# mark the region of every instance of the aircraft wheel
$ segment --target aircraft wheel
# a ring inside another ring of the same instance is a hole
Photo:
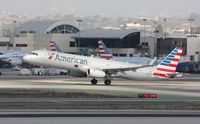
[[[111,85],[111,80],[106,80],[104,81],[105,85]]]
[[[92,85],[96,85],[98,81],[96,79],[92,79],[91,82]]]

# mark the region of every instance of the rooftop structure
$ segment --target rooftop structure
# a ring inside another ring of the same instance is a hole
[[[110,30],[106,29],[87,29],[89,30],[84,30],[74,34],[73,35],[74,38],[99,38],[104,39],[108,38],[111,39],[109,38],[116,39],[123,39],[125,37],[134,33],[138,33],[140,31],[134,30],[118,29],[108,29]]]
[[[30,21],[21,25],[15,29],[15,34],[19,34],[18,35],[22,33],[45,33],[43,34],[50,33],[54,33],[69,34],[78,32],[79,30],[76,25],[77,24],[71,23],[73,22],[61,21]]]

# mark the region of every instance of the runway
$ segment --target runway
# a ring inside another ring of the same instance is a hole
[[[189,98],[200,98],[200,81],[196,80],[188,81],[172,81],[141,81],[125,80],[117,79],[112,81],[112,85],[110,86],[105,86],[103,82],[104,81],[99,81],[97,85],[95,86],[90,84],[90,78],[78,78],[63,76],[44,76],[40,77],[32,76],[1,76],[0,79],[0,89],[39,89],[44,90],[42,89],[58,91],[63,91],[70,92],[68,91],[79,92],[83,92],[96,93],[107,94],[127,96],[133,97],[137,97],[138,93],[153,93],[158,94],[160,99],[171,98],[184,98],[182,97]]]
[[[198,80],[186,81],[138,81],[117,79],[113,80],[111,86],[105,86],[102,80],[99,81],[97,85],[90,85],[90,78],[78,78],[66,76],[4,76],[0,76],[0,109],[6,108],[7,109],[28,109],[32,108],[39,109],[77,109],[81,108],[90,109],[108,109],[112,108],[125,109],[175,109],[200,110],[200,83]],[[159,97],[152,99],[154,98],[138,98],[138,94],[144,94],[146,93],[156,94]]]
[[[2,75],[0,78],[0,94],[8,92],[17,93],[24,91],[26,93],[31,92],[35,93],[40,92],[60,92],[64,93],[73,92],[84,93],[99,94],[121,96],[132,97],[130,98],[96,98],[91,99],[83,98],[74,99],[64,98],[0,98],[0,123],[19,124],[36,124],[34,123],[53,124],[59,122],[59,124],[73,123],[78,124],[88,124],[92,123],[99,124],[105,123],[114,124],[130,124],[134,123],[141,124],[157,124],[164,123],[189,124],[187,123],[195,124],[199,124],[200,120],[199,104],[200,102],[200,83],[198,75],[193,75],[181,80],[175,81],[136,81],[130,80],[114,79],[111,86],[105,86],[101,79],[96,86],[90,85],[90,78],[78,78],[66,76],[28,76],[6,75]],[[158,95],[158,98],[154,99],[140,99],[136,97],[141,93],[154,93]],[[120,110],[109,110],[113,108],[117,108]],[[163,110],[165,109],[179,109],[177,110]],[[150,109],[163,109],[161,110],[148,110]],[[144,110],[132,110],[134,109],[146,109]],[[188,110],[180,110],[182,109],[190,109]]]

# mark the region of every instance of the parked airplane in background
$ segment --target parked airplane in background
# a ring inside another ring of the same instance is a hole
[[[109,85],[111,84],[111,80],[113,76],[117,76],[121,78],[134,79],[138,79],[142,80],[147,79],[161,79],[176,78],[179,74],[175,71],[179,61],[181,54],[182,54],[183,48],[175,48],[158,66],[154,66],[152,67],[135,64],[131,63],[127,63],[109,60],[107,60],[100,58],[96,58],[83,56],[64,53],[54,51],[38,50],[30,52],[30,54],[24,56],[23,59],[26,62],[35,65],[47,67],[51,67],[69,70],[76,71],[79,73],[89,77],[92,77],[91,83],[93,84],[97,84],[97,82],[96,78],[104,78],[105,82],[104,80],[105,85]]]
[[[127,62],[131,63],[140,64],[146,65],[150,63],[152,61],[153,61],[151,58],[147,57],[141,57],[137,55],[136,56],[128,57],[121,57],[119,56],[115,57],[111,54],[109,50],[106,46],[104,42],[102,40],[98,40],[98,41],[99,57],[101,58],[114,60],[115,61]],[[159,64],[157,61],[155,62]]]
[[[110,53],[108,49],[102,40],[99,40],[98,42],[99,56],[101,58],[110,59],[114,57],[110,54]]]
[[[49,44],[49,45],[51,49],[51,51],[63,52],[59,47],[54,41],[50,41]]]
[[[20,51],[16,51],[12,50],[14,51],[10,50],[12,51],[7,51],[2,53],[0,56],[0,60],[5,61],[3,62],[9,63],[13,66],[21,65],[22,63],[22,57],[28,53]]]
[[[11,64],[13,66],[17,66],[22,64],[22,57],[27,54],[29,53],[27,52],[25,52],[17,50],[8,50],[6,51],[2,51],[0,54],[0,60],[2,60],[4,62]],[[52,51],[55,51],[62,52],[60,48],[53,42],[49,42],[49,46],[50,46]]]

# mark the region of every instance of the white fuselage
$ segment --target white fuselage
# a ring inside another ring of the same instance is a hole
[[[128,68],[141,67],[141,65],[130,63],[121,62],[109,60],[102,59],[100,58],[96,58],[84,56],[69,54],[65,53],[55,52],[43,50],[40,50],[36,51],[32,51],[38,54],[36,55],[30,54],[23,57],[23,60],[28,63],[35,65],[47,67],[51,67],[69,70],[80,71],[86,73],[88,69],[94,69],[103,71],[106,70],[113,70],[122,68]],[[144,67],[146,68],[141,68],[131,71],[133,70],[127,71],[114,71],[113,74],[118,77],[129,79],[143,79],[147,78],[148,79],[153,78],[152,75],[152,73],[155,69],[155,67]]]
[[[145,68],[140,68],[133,71],[131,69],[130,71],[118,72],[117,75],[118,77],[127,79],[138,80],[151,80],[158,79],[158,77],[154,77],[153,74],[156,70],[156,67],[143,67]]]

